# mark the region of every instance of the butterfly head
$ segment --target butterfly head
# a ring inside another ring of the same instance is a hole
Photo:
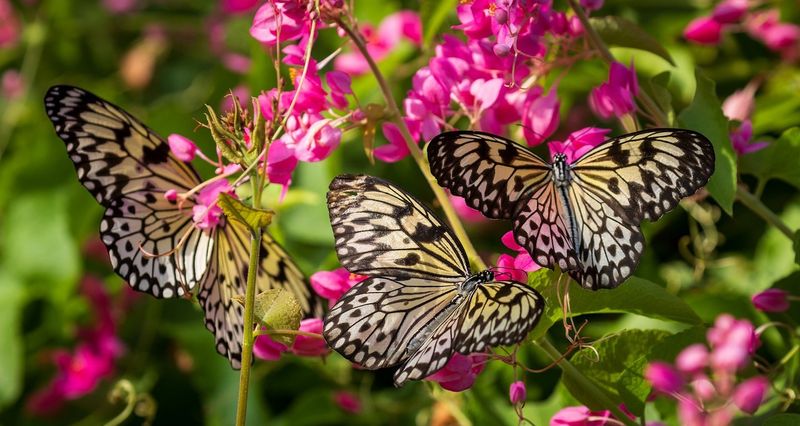
[[[564,153],[557,153],[553,158],[552,168],[553,174],[553,180],[557,186],[564,186],[568,185],[572,178],[571,175],[571,168]]]

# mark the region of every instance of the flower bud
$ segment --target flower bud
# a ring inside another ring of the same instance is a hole
[[[708,350],[704,344],[699,343],[688,346],[680,352],[676,359],[676,367],[681,371],[685,373],[696,373],[704,369],[708,364]]]
[[[509,390],[509,398],[512,404],[516,404],[525,401],[527,396],[525,383],[522,381],[516,381],[511,384]]]
[[[184,162],[191,162],[194,158],[197,151],[197,146],[192,141],[187,138],[177,134],[171,134],[168,138],[168,144],[172,153],[180,160]]]
[[[653,386],[658,391],[669,394],[677,392],[681,390],[684,384],[684,380],[678,371],[668,364],[663,362],[652,362],[646,368],[644,376]]]
[[[752,414],[756,412],[761,404],[769,386],[769,381],[764,376],[757,376],[745,381],[736,387],[732,398],[735,405],[748,414]]]
[[[759,310],[765,312],[783,312],[789,309],[788,293],[783,290],[775,288],[771,288],[754,295],[751,300],[754,306]]]

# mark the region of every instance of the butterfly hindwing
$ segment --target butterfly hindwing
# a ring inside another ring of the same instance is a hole
[[[397,371],[394,377],[396,386],[408,380],[418,380],[428,376],[441,369],[453,353],[470,354],[484,352],[492,347],[515,344],[523,340],[536,325],[543,311],[544,303],[540,295],[529,287],[513,282],[485,282],[477,286],[472,293],[462,295],[467,299],[453,310],[417,351]]]
[[[532,188],[550,181],[550,167],[536,156],[512,141],[492,134],[469,131],[453,131],[439,134],[429,144],[427,150],[431,170],[441,186],[448,188],[453,194],[463,197],[470,206],[480,211],[488,217],[498,219],[511,219],[527,188]]]
[[[439,220],[430,209],[408,194],[383,180],[370,176],[340,175],[332,181],[328,195],[328,203],[332,228],[334,233],[337,254],[342,265],[351,272],[366,275],[383,275],[398,278],[414,277],[431,278],[452,281],[461,281],[469,269],[467,257],[450,228]]]

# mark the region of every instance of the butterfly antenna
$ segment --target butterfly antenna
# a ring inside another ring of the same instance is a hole
[[[527,273],[525,270],[517,268],[504,266],[493,266],[488,269],[495,274],[495,278],[498,278],[500,276],[505,276],[508,280],[513,281],[517,281],[513,279],[513,272],[518,272],[523,273],[527,275]],[[502,278],[499,279],[503,280]]]

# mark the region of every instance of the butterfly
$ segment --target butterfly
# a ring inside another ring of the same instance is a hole
[[[455,131],[442,133],[433,138],[427,148],[431,171],[439,183],[490,218],[512,220],[516,241],[527,250],[538,264],[550,268],[558,266],[584,287],[593,290],[616,287],[634,272],[644,248],[644,240],[639,225],[643,219],[654,221],[671,209],[684,197],[694,193],[707,182],[714,170],[715,155],[710,140],[697,132],[680,129],[650,129],[612,138],[595,147],[570,165],[563,153],[555,154],[551,165],[515,142],[496,135],[474,131]]]
[[[333,349],[351,361],[367,369],[377,369],[401,364],[393,378],[398,387],[408,380],[419,380],[443,368],[454,353],[467,354],[486,351],[489,347],[519,343],[536,324],[541,316],[544,304],[542,297],[528,286],[510,281],[496,281],[492,270],[472,274],[463,248],[450,228],[439,220],[429,208],[399,187],[376,177],[361,175],[340,175],[331,183],[327,198],[337,255],[342,264],[349,272],[369,276],[346,292],[329,311],[324,321],[323,337]]]
[[[204,312],[206,327],[215,335],[217,352],[228,358],[233,368],[240,369],[243,331],[243,307],[232,300],[233,295],[244,294],[249,260],[249,232],[244,225],[223,219],[212,231],[204,231],[194,226],[191,215],[193,200],[188,198],[182,206],[165,198],[165,191],[174,189],[183,194],[200,184],[201,180],[191,165],[181,161],[172,153],[166,141],[124,110],[82,89],[68,86],[53,86],[45,94],[45,108],[58,136],[63,140],[81,183],[106,210],[100,225],[101,239],[107,248],[114,271],[136,290],[149,293],[157,298],[185,297],[196,287],[198,300]],[[257,281],[258,291],[278,287],[291,290],[306,314],[322,312],[320,302],[313,297],[301,271],[281,246],[265,231],[262,240]]]

